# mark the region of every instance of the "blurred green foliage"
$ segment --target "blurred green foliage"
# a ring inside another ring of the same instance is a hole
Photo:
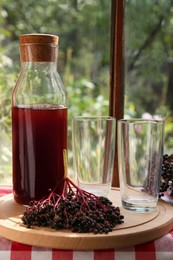
[[[172,153],[173,151],[173,71],[173,40],[172,36],[173,14],[173,0],[146,0],[142,1],[134,0],[126,0],[125,11],[125,20],[124,24],[125,32],[125,88],[126,92],[125,103],[125,113],[126,117],[159,117],[165,118],[165,152]]]

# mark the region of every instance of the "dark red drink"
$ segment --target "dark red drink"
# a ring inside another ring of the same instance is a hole
[[[13,179],[14,197],[17,203],[28,204],[30,200],[39,199],[48,194],[49,190],[55,188],[58,182],[62,180],[64,176],[63,149],[67,149],[67,107],[56,107],[40,105],[29,107],[12,107],[12,126],[13,148]],[[55,192],[61,194],[63,185]]]

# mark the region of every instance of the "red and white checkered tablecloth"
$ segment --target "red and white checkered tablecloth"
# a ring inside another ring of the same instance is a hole
[[[26,245],[12,241],[10,241],[4,238],[0,238],[0,260],[173,260],[173,230],[161,238],[154,241],[145,244],[139,245],[133,247],[117,249],[101,250],[83,251],[61,250],[56,249],[44,248],[37,247]],[[2,187],[0,190],[0,196],[7,194],[12,192],[11,187]]]

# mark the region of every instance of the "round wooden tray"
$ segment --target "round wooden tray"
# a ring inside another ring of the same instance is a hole
[[[35,246],[47,247],[61,249],[85,250],[102,249],[126,247],[136,245],[156,239],[168,233],[173,227],[173,207],[164,201],[159,201],[158,206],[156,211],[149,213],[137,213],[128,211],[121,208],[120,193],[118,189],[112,189],[109,198],[116,206],[120,206],[121,212],[125,217],[124,224],[119,225],[111,232],[107,234],[102,234],[80,233],[80,234],[65,230],[63,231],[56,231],[50,228],[42,228],[36,227],[29,229],[22,225],[21,217],[26,208],[18,204],[13,200],[13,195],[11,194],[4,196],[0,199],[0,235],[10,240]]]

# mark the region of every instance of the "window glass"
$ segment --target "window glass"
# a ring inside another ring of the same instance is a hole
[[[69,120],[69,163],[72,164],[71,137],[71,121],[73,116],[86,114],[95,115],[107,115],[109,102],[109,89],[110,27],[111,1],[103,0],[73,0],[69,1],[61,0],[36,0],[26,0],[28,1],[19,0],[15,1],[11,0],[2,0],[0,3],[0,184],[4,184],[11,183],[11,160],[12,156],[11,149],[11,92],[14,86],[20,71],[19,44],[19,35],[29,33],[47,33],[59,35],[60,39],[59,51],[58,70],[63,81],[68,94]]]
[[[125,117],[134,117],[153,118],[162,117],[166,119],[165,130],[165,152],[170,153],[173,146],[173,40],[172,36],[173,16],[173,4],[171,0],[145,0],[141,1],[135,0],[125,0],[125,18],[124,22],[125,48]]]

